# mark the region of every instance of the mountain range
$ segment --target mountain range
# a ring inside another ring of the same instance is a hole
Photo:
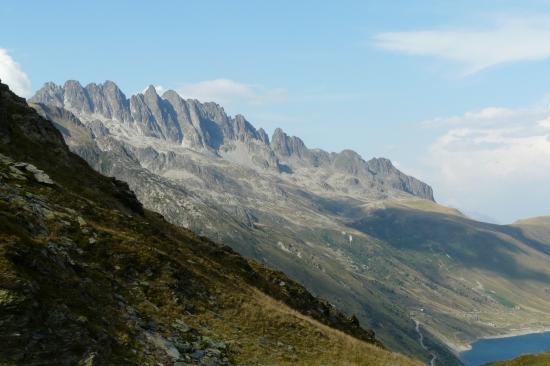
[[[270,138],[262,128],[257,129],[241,115],[229,117],[220,105],[182,98],[172,90],[159,96],[154,87],[127,98],[114,82],[81,86],[77,81],[68,81],[62,86],[47,82],[29,101],[42,116],[52,121],[62,134],[69,148],[101,173],[126,182],[146,208],[160,213],[168,221],[230,246],[241,254],[284,272],[305,287],[348,313],[356,315],[363,326],[374,329],[380,340],[389,348],[425,360],[436,359],[444,365],[461,364],[455,354],[478,337],[546,327],[550,324],[549,287],[550,236],[542,219],[533,219],[506,226],[483,223],[470,219],[458,211],[436,203],[430,186],[399,171],[387,158],[365,160],[352,150],[333,153],[307,147],[301,139],[276,129]]]
[[[361,328],[356,317],[345,315],[328,302],[314,297],[306,289],[283,274],[239,255],[231,249],[169,223],[160,215],[144,208],[125,182],[96,173],[85,161],[69,150],[61,135],[51,122],[39,116],[26,102],[0,83],[0,342],[0,365],[81,365],[92,366],[115,365],[200,365],[207,366],[276,364],[281,365],[352,365],[356,364],[417,366],[421,362],[387,351],[371,330]]]

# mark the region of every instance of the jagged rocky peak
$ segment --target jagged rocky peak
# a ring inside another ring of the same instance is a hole
[[[213,153],[240,165],[288,173],[304,168],[319,168],[329,175],[335,173],[349,175],[349,182],[355,182],[352,189],[379,189],[385,192],[387,188],[405,192],[424,198],[433,200],[432,189],[426,184],[404,174],[394,167],[389,160],[380,158],[366,161],[354,150],[345,150],[339,153],[331,153],[318,149],[309,149],[299,137],[287,135],[281,128],[275,129],[271,139],[263,129],[257,129],[242,115],[228,116],[223,107],[214,102],[202,103],[194,99],[183,99],[176,91],[168,90],[161,97],[152,84],[144,91],[127,98],[114,82],[109,81],[99,84],[92,83],[84,87],[77,81],[69,80],[62,86],[47,82],[30,101],[65,109],[73,113],[93,131],[94,136],[105,137],[111,133],[137,137],[152,137],[199,151]],[[100,128],[102,123],[107,128]],[[342,189],[347,189],[343,183]]]
[[[146,97],[157,98],[158,98],[158,95],[155,87],[152,84],[148,86],[145,91],[144,94]]]
[[[288,136],[282,129],[278,128],[273,133],[271,145],[276,154],[283,158],[288,157],[296,156],[299,158],[305,157],[308,152],[307,148],[303,141],[299,138],[295,136]]]
[[[422,198],[434,201],[433,190],[429,185],[413,177],[407,175],[403,173],[394,166],[389,159],[383,158],[373,158],[366,163],[369,169],[378,179],[383,181],[390,185],[392,188],[403,191]]]
[[[234,138],[237,140],[244,141],[244,142],[252,140],[252,139],[261,140],[257,130],[255,129],[253,125],[248,122],[242,114],[238,114],[232,119]]]
[[[177,115],[171,103],[158,95],[154,86],[150,85],[146,90],[144,94],[144,101],[151,116],[148,120],[154,120],[158,129],[160,132],[160,138],[173,142],[181,143],[183,136],[181,127],[177,119]]]
[[[193,100],[196,105],[200,106],[203,112],[207,118],[211,120],[220,124],[225,124],[228,122],[229,118],[225,111],[223,107],[218,104],[214,102],[208,102],[202,103],[197,100]]]
[[[367,164],[370,170],[375,173],[380,174],[388,175],[397,170],[389,159],[383,158],[373,158],[367,162]]]
[[[85,88],[77,80],[67,80],[63,86],[59,86],[51,82],[46,83],[30,100],[30,102],[60,107],[81,115],[91,114],[100,115],[106,118],[122,121],[126,121],[130,120],[130,115],[128,105],[128,101],[126,97],[114,82],[108,80],[102,84],[89,83]]]
[[[207,137],[203,132],[201,124],[201,113],[194,102],[184,100],[175,90],[169,90],[163,93],[162,98],[170,104],[175,114],[175,117],[179,123],[181,130],[182,138],[181,143],[185,146],[195,149],[204,149],[207,145]]]
[[[268,134],[266,132],[263,128],[259,128],[257,132],[258,132],[258,137],[264,144],[269,145],[270,143]]]
[[[44,84],[44,85],[29,101],[34,102],[38,102],[49,105],[62,108],[64,105],[64,92],[65,92],[63,87],[52,82],[48,82]]]
[[[129,110],[129,102],[124,94],[114,82],[110,81],[106,81],[102,84],[90,83],[85,87],[93,107],[94,112],[100,114],[104,117],[120,121],[127,122],[131,120],[131,116]]]
[[[93,108],[90,99],[87,92],[78,81],[74,80],[69,80],[65,82],[63,87],[64,91],[64,96],[63,107],[72,111],[75,111],[83,113],[93,113]]]
[[[336,170],[342,171],[348,174],[355,175],[363,175],[367,173],[367,168],[365,162],[359,154],[352,150],[346,149],[339,153],[333,155],[333,165]]]

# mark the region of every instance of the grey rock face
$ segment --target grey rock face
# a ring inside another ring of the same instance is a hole
[[[277,128],[274,133],[272,139],[272,147],[275,152],[280,156],[285,157],[296,156],[300,158],[304,157],[308,151],[305,145],[302,140],[294,136],[290,137],[279,128]]]
[[[47,104],[39,103],[32,106],[38,111],[38,113],[43,116],[47,116],[51,119],[56,120],[64,119],[62,120],[68,120],[72,123],[79,126],[83,126],[82,122],[72,113],[62,107],[59,107],[54,104]]]
[[[433,199],[431,187],[400,172],[386,159],[365,160],[358,154],[350,150],[334,153],[308,148],[300,138],[289,136],[280,129],[276,129],[271,140],[263,129],[257,129],[242,116],[229,117],[220,105],[183,99],[175,91],[167,91],[160,97],[152,87],[127,99],[113,86],[89,86],[80,89],[73,84],[68,103],[65,88],[48,84],[31,99],[36,103],[64,104],[60,107],[43,107],[44,114],[56,123],[70,149],[85,159],[94,169],[127,182],[144,206],[163,215],[170,222],[231,246],[241,253],[292,274],[332,301],[350,292],[348,280],[356,277],[359,285],[363,280],[357,273],[372,276],[367,268],[393,266],[390,260],[369,262],[370,258],[384,258],[384,253],[349,226],[360,217],[368,216],[373,208],[391,201]],[[350,300],[351,308],[369,309],[371,295],[362,285],[357,288],[357,299]],[[209,355],[206,348],[200,362]],[[325,292],[327,288],[338,290]]]
[[[339,153],[330,153],[317,149],[309,149],[301,139],[295,136],[289,136],[279,128],[274,131],[271,141],[263,129],[258,130],[240,114],[230,118],[221,106],[213,102],[201,103],[195,100],[184,100],[175,91],[167,91],[160,97],[152,85],[142,94],[132,95],[129,100],[112,81],[101,84],[89,84],[84,88],[76,81],[67,81],[63,87],[48,82],[31,98],[31,102],[66,109],[82,119],[96,137],[118,135],[112,129],[123,130],[137,138],[148,137],[190,148],[197,151],[210,152],[231,162],[262,171],[276,171],[280,173],[290,173],[301,179],[300,171],[312,171],[317,177],[316,185],[345,193],[353,192],[367,194],[375,192],[392,192],[409,194],[433,201],[433,189],[424,183],[399,171],[386,159],[373,159],[366,161],[354,151],[346,150]],[[339,178],[335,185],[327,181],[329,177]]]
[[[403,191],[428,200],[434,201],[433,192],[432,188],[428,185],[413,177],[404,174],[393,166],[390,160],[382,158],[375,158],[370,160],[366,163],[369,170],[374,173],[377,178],[382,180],[395,189]]]
[[[105,83],[97,85],[98,84],[93,83],[86,86],[86,92],[88,93],[94,112],[112,119],[123,122],[129,122],[131,118],[129,111],[129,106],[128,101],[125,96],[115,83],[111,81],[106,81]]]
[[[195,149],[200,149],[205,148],[207,139],[204,134],[201,120],[197,111],[193,104],[187,102],[180,97],[175,91],[169,90],[163,94],[163,99],[167,101],[172,106],[176,119],[179,123],[182,142],[189,147]],[[186,140],[182,140],[184,136]]]
[[[63,87],[64,93],[63,107],[71,111],[74,110],[86,114],[91,114],[93,111],[93,105],[87,92],[81,85],[78,81],[70,80],[65,83]]]
[[[258,137],[264,144],[269,145],[270,145],[269,137],[265,130],[263,128],[259,128],[261,129],[258,129]]]
[[[231,124],[233,128],[233,132],[232,136],[236,139],[244,142],[252,140],[260,140],[259,135],[255,128],[241,115],[237,115],[231,120]]]
[[[65,91],[63,87],[56,84],[52,82],[47,82],[35,95],[30,101],[34,100],[42,103],[46,105],[58,107],[64,107],[64,95]]]
[[[354,176],[363,175],[368,176],[369,174],[367,166],[361,156],[355,152],[351,150],[343,150],[341,153],[335,154],[334,153],[332,162],[335,169]]]
[[[183,137],[180,125],[179,125],[175,111],[171,104],[165,100],[160,98],[156,92],[155,88],[153,86],[149,86],[144,95],[144,101],[151,114],[152,120],[154,120],[160,129],[162,138],[168,141],[181,143]]]

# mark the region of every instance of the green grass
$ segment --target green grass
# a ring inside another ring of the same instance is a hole
[[[487,366],[546,366],[550,365],[550,353],[541,353],[541,354],[521,356],[513,360],[496,362],[485,365]]]
[[[485,291],[486,294],[496,300],[497,302],[506,307],[512,309],[517,305],[515,304],[504,297],[494,292],[489,291]]]
[[[297,365],[390,365],[414,366],[422,363],[383,349],[371,331],[360,328],[356,318],[341,313],[327,302],[314,297],[304,288],[281,273],[245,259],[229,248],[212,242],[189,231],[169,224],[158,214],[142,209],[126,185],[96,173],[82,160],[69,152],[55,129],[18,101],[11,99],[4,85],[0,85],[0,117],[6,104],[18,104],[7,109],[9,118],[0,120],[0,130],[7,134],[9,143],[0,143],[0,152],[16,160],[33,163],[53,178],[57,185],[47,186],[37,183],[29,175],[25,182],[8,177],[8,167],[0,163],[0,291],[0,365],[79,364],[92,356],[94,364],[155,365],[173,362],[162,349],[147,340],[151,333],[179,342],[193,339],[223,341],[229,346],[223,355],[235,363]],[[176,320],[183,320],[193,327],[193,332],[184,332],[173,327]]]

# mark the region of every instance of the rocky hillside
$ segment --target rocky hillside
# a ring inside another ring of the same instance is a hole
[[[352,190],[363,192],[404,192],[433,201],[433,192],[429,186],[400,172],[386,159],[373,159],[365,162],[355,151],[347,150],[337,153],[329,153],[319,149],[308,149],[300,138],[286,135],[280,128],[274,131],[271,141],[263,129],[257,129],[241,115],[229,117],[222,107],[214,103],[201,103],[196,100],[184,100],[175,92],[170,90],[159,96],[152,85],[145,92],[127,98],[114,82],[108,81],[102,84],[92,83],[83,88],[77,81],[68,81],[62,86],[47,82],[29,102],[66,109],[86,121],[100,121],[115,135],[131,142],[145,142],[151,139],[189,148],[196,151],[210,152],[243,165],[280,173],[299,174],[300,168],[314,168],[325,173],[315,179],[314,183],[342,191]],[[334,185],[329,184],[331,175],[343,182],[333,180]]]
[[[170,91],[158,96],[153,88],[127,99],[112,82],[84,87],[69,81],[64,87],[48,84],[32,99],[39,113],[54,121],[71,149],[89,162],[94,169],[127,182],[145,207],[162,214],[168,221],[229,245],[238,252],[284,272],[310,290],[358,317],[361,324],[373,329],[387,347],[428,361],[436,354],[438,363],[455,366],[460,363],[444,344],[457,351],[479,337],[506,333],[513,329],[539,329],[550,324],[548,280],[550,273],[547,265],[550,253],[540,235],[546,235],[537,223],[535,231],[524,227],[491,225],[469,220],[458,211],[436,204],[429,186],[400,172],[386,159],[364,160],[354,152],[329,153],[306,147],[300,138],[287,136],[282,130],[276,130],[270,139],[262,129],[256,129],[242,116],[228,117],[217,104],[185,100]],[[177,125],[181,134],[168,133]],[[425,340],[421,345],[419,331]]]
[[[98,87],[91,84],[84,88],[75,82],[67,82],[64,87],[48,84],[31,99],[38,103],[32,104],[41,115],[53,121],[72,150],[88,161],[90,165],[100,172],[127,182],[146,207],[162,214],[168,221],[229,245],[240,253],[283,271],[313,291],[357,316],[365,326],[375,328],[380,336],[392,349],[429,360],[432,353],[420,345],[414,322],[399,304],[387,299],[386,289],[363,284],[361,280],[350,284],[350,277],[367,264],[358,262],[341,250],[351,246],[363,246],[364,240],[358,232],[346,226],[342,216],[355,213],[389,200],[422,199],[407,191],[414,191],[431,202],[433,198],[430,187],[400,172],[386,159],[373,159],[367,162],[350,149],[337,154],[307,148],[299,138],[286,136],[281,130],[276,130],[271,141],[262,129],[257,130],[240,115],[230,119],[217,104],[180,99],[173,91],[153,99],[154,87],[128,100],[128,110],[142,99],[148,114],[157,121],[168,121],[167,114],[155,113],[156,107],[145,102],[155,100],[163,106],[175,104],[175,100],[190,111],[172,119],[181,125],[194,124],[206,136],[218,136],[217,143],[209,137],[199,140],[212,142],[204,145],[187,142],[184,133],[182,141],[169,140],[163,135],[152,136],[145,127],[141,127],[138,116],[112,119],[108,116],[129,115],[90,109],[97,97],[90,97]],[[439,350],[440,358],[457,359],[433,340],[431,348]],[[118,89],[112,82],[105,82],[99,89]]]
[[[98,174],[83,160],[69,151],[58,131],[4,85],[0,83],[0,325],[0,365],[167,365],[292,364],[315,365],[319,364],[414,365],[420,364],[384,350],[372,332],[361,328],[356,318],[344,315],[327,302],[319,300],[281,273],[244,259],[232,250],[170,224],[157,214],[144,209],[126,183]],[[62,113],[58,116],[78,123],[70,114]]]

